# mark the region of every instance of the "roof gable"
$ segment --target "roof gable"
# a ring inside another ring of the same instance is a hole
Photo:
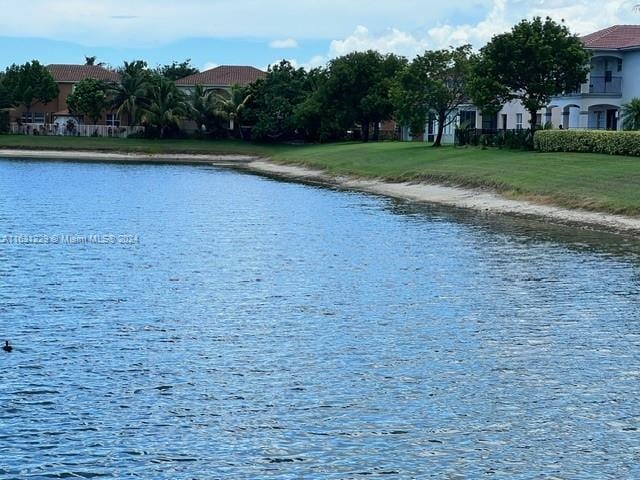
[[[47,68],[56,82],[63,83],[75,83],[87,78],[94,78],[100,80],[117,82],[121,79],[118,73],[100,66],[94,65],[79,65],[57,64],[47,65]]]
[[[176,85],[183,86],[193,86],[197,85],[210,86],[219,86],[248,85],[266,76],[265,72],[254,67],[248,66],[220,66],[203,72],[197,73],[176,81]]]
[[[592,49],[609,49],[614,50],[634,48],[640,48],[640,25],[617,25],[592,33],[581,38],[585,48]]]

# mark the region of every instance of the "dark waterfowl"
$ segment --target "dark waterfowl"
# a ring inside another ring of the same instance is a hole
[[[12,352],[13,348],[9,343],[8,339],[6,342],[5,340],[5,344],[2,348],[5,352],[10,353]]]

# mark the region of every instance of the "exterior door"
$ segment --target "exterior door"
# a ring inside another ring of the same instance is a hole
[[[617,130],[617,110],[613,109],[609,109],[608,111],[607,109],[606,122],[606,126],[607,130]]]

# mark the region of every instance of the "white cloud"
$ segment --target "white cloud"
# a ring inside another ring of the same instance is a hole
[[[363,23],[373,30],[381,30],[391,25],[399,25],[411,29],[422,27],[425,17],[432,21],[443,21],[452,14],[452,7],[443,3],[425,5],[424,0],[398,0],[373,4],[368,0],[324,0],[320,2],[308,2],[297,0],[272,0],[268,2],[257,0],[182,0],[178,3],[174,0],[31,0],[25,3],[12,0],[0,0],[0,10],[11,14],[0,15],[0,31],[3,36],[26,37],[41,37],[96,46],[155,46],[186,38],[212,37],[221,38],[264,38],[327,39],[338,38],[353,29],[354,25]],[[455,7],[462,9],[488,4],[491,0],[458,0]],[[16,22],[20,18],[29,19],[24,22]]]
[[[217,63],[211,62],[207,62],[202,66],[201,71],[205,71],[213,69],[219,66],[221,66]]]
[[[298,42],[294,39],[290,38],[288,39],[278,40],[274,40],[269,43],[269,47],[273,49],[294,49],[299,47]]]
[[[410,32],[395,28],[385,30],[373,34],[369,28],[359,25],[352,34],[344,38],[332,41],[327,56],[313,58],[322,59],[326,62],[333,58],[356,51],[377,50],[383,53],[395,53],[411,58],[427,49],[435,49],[470,44],[479,49],[495,35],[507,31],[521,19],[535,16],[550,17],[559,22],[563,20],[574,33],[584,35],[615,24],[640,22],[640,14],[633,9],[639,0],[608,0],[604,2],[593,0],[538,0],[534,2],[526,2],[522,0],[492,0],[484,17],[474,23],[461,23],[444,22],[431,27]],[[304,67],[312,62],[300,63]]]

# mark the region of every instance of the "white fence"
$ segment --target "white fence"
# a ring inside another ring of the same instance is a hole
[[[68,136],[91,137],[109,137],[126,138],[130,135],[144,133],[145,129],[143,126],[122,126],[118,127],[114,126],[98,125],[80,125],[76,124],[70,125],[51,124],[17,123],[11,123],[11,133],[15,134],[51,136]]]

